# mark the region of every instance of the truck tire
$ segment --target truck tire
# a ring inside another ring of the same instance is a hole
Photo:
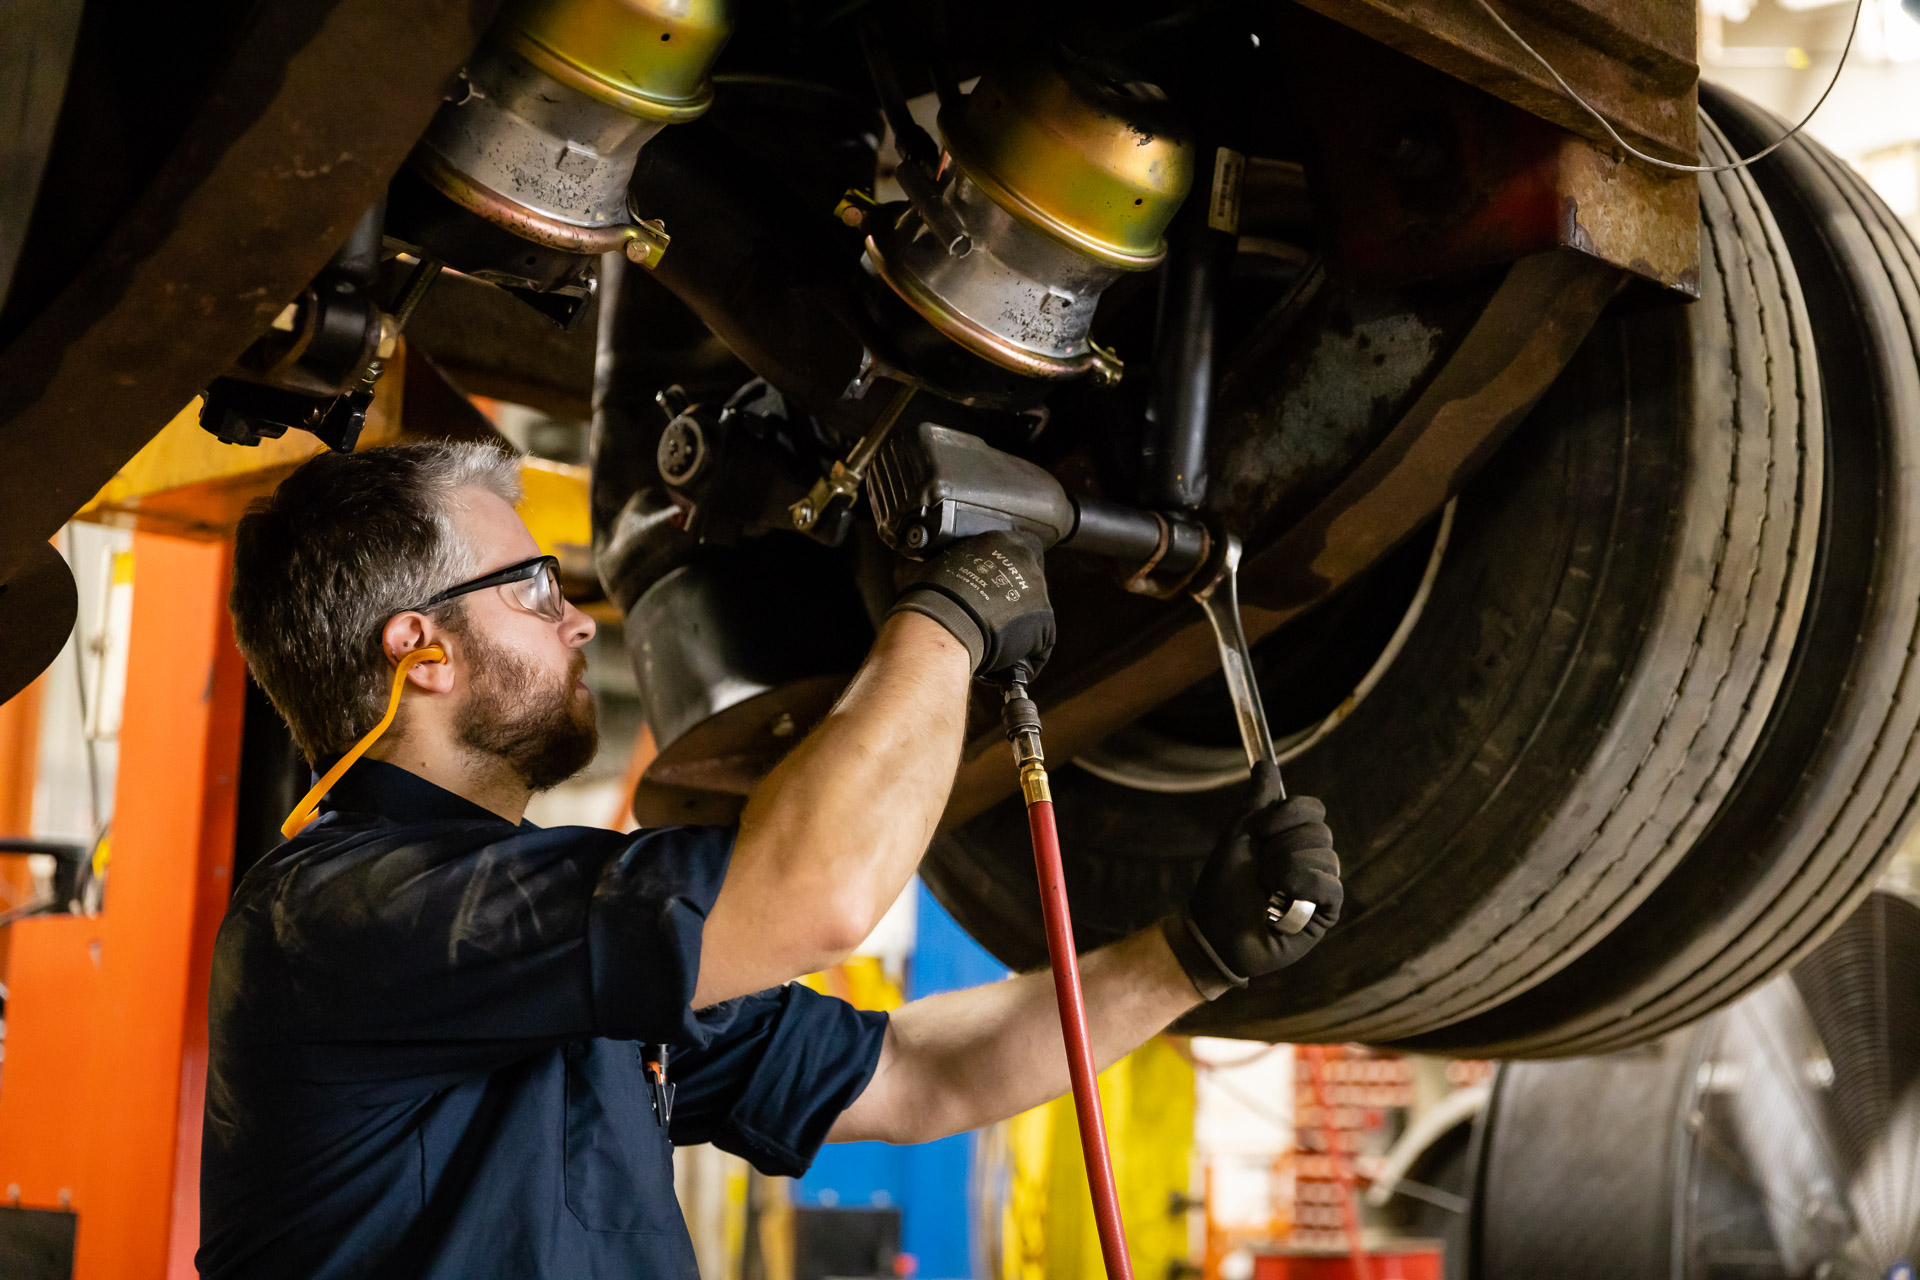
[[[1339,927],[1300,965],[1190,1015],[1188,1030],[1271,1039],[1392,1041],[1431,1032],[1514,1000],[1605,938],[1663,881],[1718,816],[1764,732],[1798,639],[1818,542],[1825,439],[1808,317],[1781,237],[1751,177],[1731,172],[1702,178],[1701,300],[1691,305],[1630,308],[1604,320],[1528,421],[1460,497],[1445,553],[1413,632],[1365,702],[1287,766],[1290,789],[1325,799],[1346,869],[1347,907]],[[1080,946],[1095,946],[1146,924],[1181,899],[1217,834],[1241,803],[1238,790],[1179,795],[1135,790],[1065,767],[1054,783]],[[1044,957],[1021,810],[1008,802],[939,841],[924,867],[928,884],[963,924],[1013,967],[1032,967]],[[1724,159],[1728,145],[1703,117],[1703,155]]]
[[[1735,999],[1808,951],[1850,913],[1909,830],[1920,783],[1920,689],[1913,655],[1920,644],[1920,370],[1920,255],[1907,231],[1858,175],[1820,144],[1802,134],[1752,170],[1792,254],[1812,319],[1828,433],[1825,526],[1807,623],[1766,737],[1719,821],[1623,927],[1546,983],[1504,1008],[1446,1030],[1422,1043],[1442,1049],[1455,1040],[1526,1056],[1594,1053],[1662,1034]],[[1724,88],[1702,85],[1702,105],[1743,154],[1779,137],[1786,124]]]

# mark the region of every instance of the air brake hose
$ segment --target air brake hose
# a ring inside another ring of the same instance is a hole
[[[1017,666],[1007,684],[1003,715],[1027,808],[1048,948],[1086,1170],[1107,1280],[1133,1280],[1114,1179],[1072,929],[1055,818],[1040,740],[1040,723],[1036,705],[1026,696],[1026,669]]]

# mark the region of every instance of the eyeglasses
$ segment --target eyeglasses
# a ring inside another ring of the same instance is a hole
[[[542,555],[453,586],[404,612],[423,612],[467,594],[495,587],[503,588],[503,594],[510,604],[554,623],[560,623],[565,617],[566,604],[559,585],[557,556]]]

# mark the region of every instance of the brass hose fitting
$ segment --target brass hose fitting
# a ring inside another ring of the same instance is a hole
[[[1003,721],[1019,775],[1026,805],[1051,800],[1050,786],[1040,739],[1040,721],[1036,705],[1027,695],[1024,673],[1018,671],[1007,684],[1003,713]]]

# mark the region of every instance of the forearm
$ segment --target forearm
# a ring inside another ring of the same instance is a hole
[[[866,1091],[835,1127],[829,1142],[876,1138],[897,1142],[921,1142],[994,1123],[1063,1094],[1070,1085],[1052,974],[1043,970],[981,987],[939,995],[908,1004],[892,1015],[880,1069]],[[1096,1067],[1104,1069],[1160,1031],[1200,999],[1156,927],[1081,957],[1081,974]]]
[[[707,923],[696,1005],[767,987],[832,963],[860,943],[903,888],[923,855],[946,802],[962,744],[970,673],[967,650],[937,623],[910,613],[888,619],[861,671],[823,722],[754,790],[744,811],[727,879]]]

